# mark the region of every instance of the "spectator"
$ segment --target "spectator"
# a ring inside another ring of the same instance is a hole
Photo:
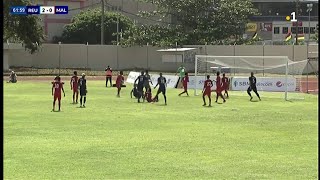
[[[15,72],[13,71],[11,71],[9,78],[8,84],[9,83],[16,83],[17,81],[17,76]]]

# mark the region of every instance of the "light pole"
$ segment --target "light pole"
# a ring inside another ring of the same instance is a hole
[[[86,53],[87,57],[86,58],[86,70],[87,72],[86,72],[88,76],[88,57],[89,58],[88,54],[89,50],[88,47],[88,43],[87,41],[86,48]]]
[[[308,16],[308,25],[309,29],[308,34],[308,44],[309,46],[310,36],[310,21],[311,15],[310,15],[312,10],[313,4],[311,3],[309,4],[307,4],[307,6],[308,10],[307,8]]]
[[[104,43],[104,9],[105,3],[104,5],[104,0],[101,0],[101,45],[105,44]]]
[[[61,42],[59,42],[59,76],[60,76],[61,62]]]
[[[307,94],[308,92],[308,77],[309,71],[308,73],[309,59],[309,50],[310,34],[310,14],[312,10],[313,4],[311,3],[309,4],[307,4],[308,18],[308,27],[309,29],[308,34],[307,49]]]
[[[295,44],[298,44],[298,21],[295,22],[296,24],[295,28],[296,30]],[[299,11],[299,0],[296,0],[296,19],[298,19]]]

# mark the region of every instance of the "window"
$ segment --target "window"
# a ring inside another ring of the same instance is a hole
[[[309,28],[308,27],[304,27],[304,33],[307,34],[309,33]]]
[[[315,34],[315,27],[310,27],[310,34]]]
[[[298,34],[303,34],[303,27],[298,27]]]
[[[288,32],[288,27],[283,27],[282,30],[282,34],[287,34]]]
[[[280,28],[278,27],[274,27],[274,34],[279,34],[280,30]]]
[[[296,27],[291,27],[291,33],[294,34],[296,33]]]

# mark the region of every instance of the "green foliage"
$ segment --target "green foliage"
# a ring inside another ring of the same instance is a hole
[[[64,43],[80,43],[99,44],[101,41],[101,9],[93,9],[89,10],[83,11],[79,14],[73,17],[72,22],[64,27],[63,33],[61,38],[56,38],[55,41],[61,41]],[[119,41],[122,29],[122,38],[128,39],[128,38],[133,35],[129,32],[133,32],[134,25],[132,21],[127,17],[121,14],[117,13],[109,12],[105,12],[105,16],[104,27],[105,27],[104,34],[105,44],[116,44],[117,30],[117,17],[119,20]]]
[[[25,48],[29,50],[31,54],[32,53],[36,52],[36,51],[41,44],[44,39],[44,33],[41,25],[39,24],[40,20],[39,16],[25,15],[10,15],[10,7],[13,6],[24,6],[31,5],[29,1],[25,0],[4,0],[3,3],[4,8],[3,13],[4,13],[3,24],[4,31],[3,38],[3,39],[5,43],[8,39],[9,42],[15,41],[16,42],[21,42],[24,44]]]
[[[315,34],[310,37],[310,39],[315,41],[318,42],[319,42],[318,36],[318,32],[315,33]]]
[[[177,41],[180,45],[187,44],[205,44],[206,42],[210,44],[216,44],[233,35],[235,36],[239,36],[243,34],[249,16],[257,14],[257,10],[253,8],[253,6],[250,0],[223,0],[217,1],[213,6],[212,1],[168,0],[145,0],[146,2],[153,3],[157,6],[157,10],[152,12],[143,11],[139,14],[144,17],[160,17],[161,21],[157,24],[139,28],[146,32],[142,38],[133,38],[125,42],[129,44],[145,44],[147,43],[161,46],[175,44]],[[171,19],[172,23],[168,25],[168,24],[161,23],[164,19]]]

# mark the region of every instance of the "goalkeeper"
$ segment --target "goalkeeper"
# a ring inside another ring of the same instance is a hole
[[[178,87],[181,87],[181,85],[185,76],[186,69],[185,68],[181,63],[181,65],[178,69],[176,74],[176,76],[178,72],[179,74],[179,80]]]

